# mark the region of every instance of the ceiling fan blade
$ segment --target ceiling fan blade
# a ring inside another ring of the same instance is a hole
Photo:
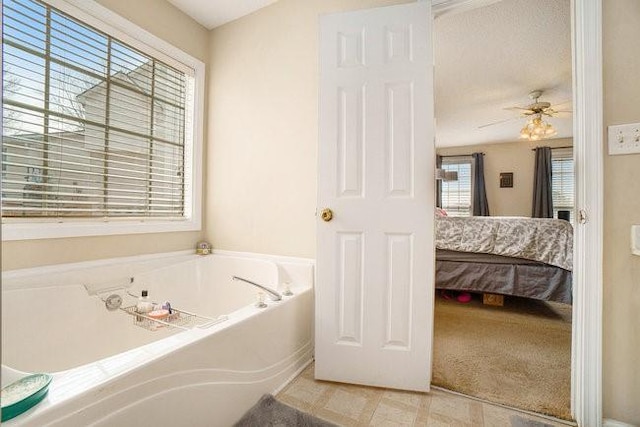
[[[514,120],[521,119],[520,117],[513,117],[515,118],[511,118],[498,121],[478,126],[478,129],[480,129],[491,126],[507,122]]]
[[[518,107],[505,107],[507,108],[503,108],[503,110],[514,111],[533,111],[528,108]]]
[[[555,107],[567,104],[572,102],[571,98],[570,100],[567,100],[551,105],[551,108],[555,108]]]
[[[570,110],[556,110],[549,108],[542,112],[543,115],[551,117],[554,117],[559,114],[566,113],[572,113],[572,111]]]

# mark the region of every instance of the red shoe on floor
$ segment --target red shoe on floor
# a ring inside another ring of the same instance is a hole
[[[472,297],[472,296],[470,293],[466,292],[461,292],[457,297],[457,301],[461,303],[468,303],[471,301]]]
[[[446,290],[441,290],[441,297],[446,300],[452,300],[453,298],[453,296]]]

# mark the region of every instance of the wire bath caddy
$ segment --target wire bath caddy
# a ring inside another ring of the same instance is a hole
[[[227,315],[222,315],[216,318],[207,317],[186,311],[177,309],[172,307],[171,312],[168,316],[162,319],[153,318],[143,313],[138,312],[135,305],[120,308],[132,317],[133,323],[137,326],[151,331],[155,331],[162,327],[177,328],[184,330],[189,330],[195,328],[205,329],[220,323],[228,319]]]

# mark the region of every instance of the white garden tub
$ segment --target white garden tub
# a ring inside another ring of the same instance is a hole
[[[6,426],[183,426],[230,426],[265,393],[274,392],[311,361],[312,354],[313,306],[312,295],[313,265],[311,261],[227,253],[207,256],[173,253],[168,254],[3,272],[2,309],[2,365],[19,371],[52,373],[54,377],[45,400],[29,411],[7,422]],[[161,327],[151,331],[136,325],[136,318],[121,310],[108,311],[103,300],[114,294],[122,295],[125,307],[136,302],[128,293],[139,295],[142,289],[147,289],[151,300],[158,302],[169,301],[173,307],[211,319],[207,327],[189,326],[185,329]],[[282,283],[289,282],[294,295],[277,302],[266,299],[267,308],[255,308],[257,288],[230,278],[233,274],[283,291]]]

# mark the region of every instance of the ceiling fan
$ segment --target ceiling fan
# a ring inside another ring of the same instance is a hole
[[[571,113],[571,110],[562,110],[557,108],[560,106],[568,103],[572,101],[566,101],[552,106],[549,102],[540,101],[539,98],[543,95],[543,90],[535,90],[529,93],[529,97],[533,102],[530,104],[523,107],[519,107],[517,106],[504,108],[504,110],[514,111],[520,113],[517,117],[515,117],[486,124],[478,127],[479,129],[522,118],[531,117],[534,119],[542,120],[542,116],[555,117],[562,113]]]

